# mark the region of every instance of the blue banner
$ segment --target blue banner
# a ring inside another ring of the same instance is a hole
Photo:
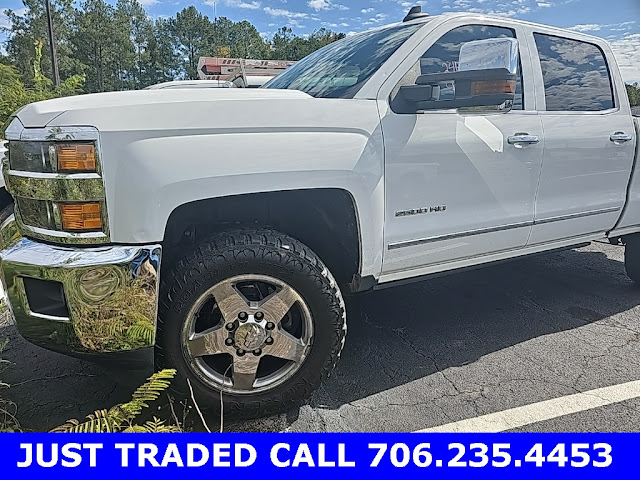
[[[20,478],[22,474],[55,477],[111,478],[127,473],[138,474],[144,469],[157,478],[173,479],[182,471],[210,476],[232,474],[269,476],[276,475],[280,478],[322,478],[329,474],[343,476],[366,475],[370,478],[387,478],[394,473],[420,474],[433,478],[535,478],[610,478],[616,475],[628,475],[635,478],[640,470],[640,434],[325,434],[275,434],[0,434],[0,471],[6,479]]]

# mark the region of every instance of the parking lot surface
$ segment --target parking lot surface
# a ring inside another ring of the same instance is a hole
[[[227,431],[417,431],[532,405],[531,412],[546,410],[537,403],[554,399],[560,407],[571,400],[571,395],[640,380],[640,290],[624,275],[623,248],[597,242],[580,250],[558,252],[360,295],[350,300],[347,343],[336,371],[307,404],[278,416],[248,422],[224,424]],[[105,371],[94,365],[40,349],[25,342],[8,322],[0,325],[0,337],[10,338],[4,357],[15,363],[2,377],[13,386],[3,394],[18,405],[18,417],[24,430],[43,430],[127,399],[135,385],[120,383],[128,376]],[[542,420],[534,415],[526,418],[510,431],[640,431],[640,398],[633,393],[625,400]],[[219,428],[218,418],[206,419],[212,430]]]

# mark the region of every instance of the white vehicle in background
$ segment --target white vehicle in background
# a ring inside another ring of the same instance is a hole
[[[257,90],[192,89],[106,93],[50,100],[23,107],[5,131],[11,148],[3,173],[17,206],[15,220],[2,228],[1,272],[19,332],[31,342],[65,353],[123,362],[132,367],[136,358],[155,360],[156,367],[177,369],[175,388],[186,393],[187,379],[200,401],[239,416],[266,415],[300,403],[328,377],[340,357],[347,331],[343,292],[355,293],[422,279],[428,276],[585,244],[602,239],[625,246],[628,276],[640,284],[640,167],[636,160],[637,127],[613,52],[605,40],[577,32],[507,18],[460,13],[426,17],[417,8],[402,22],[351,36],[316,51]],[[429,316],[429,299],[414,320]]]
[[[241,76],[233,80],[234,85],[240,88],[258,88],[262,86],[275,77],[266,75],[247,75],[243,77]]]
[[[144,90],[184,89],[197,88],[258,88],[274,78],[273,76],[267,76],[249,75],[245,76],[239,75],[230,80],[185,80],[171,81],[153,85],[144,88]]]
[[[144,88],[146,90],[180,89],[197,88],[236,88],[236,86],[233,82],[221,80],[179,80],[177,81],[170,81],[152,85]]]

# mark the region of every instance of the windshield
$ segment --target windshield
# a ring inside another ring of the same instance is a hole
[[[365,83],[413,33],[423,26],[424,22],[418,23],[395,25],[363,33],[345,38],[329,45],[308,56],[263,86],[263,88],[299,90],[318,98],[353,98]]]

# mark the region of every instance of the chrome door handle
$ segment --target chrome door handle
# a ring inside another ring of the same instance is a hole
[[[620,145],[633,139],[633,136],[630,134],[626,134],[623,132],[620,131],[616,132],[610,136],[610,140],[614,143],[618,145]]]
[[[510,136],[507,139],[508,144],[512,145],[517,148],[522,148],[526,145],[536,144],[540,142],[539,136],[535,135],[530,135],[526,133],[517,133],[516,135]]]

